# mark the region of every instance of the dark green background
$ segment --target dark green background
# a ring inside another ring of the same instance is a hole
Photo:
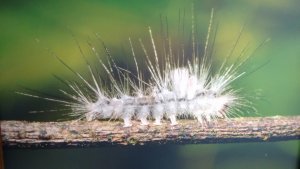
[[[73,34],[91,61],[94,57],[89,55],[87,41],[91,39],[95,40],[94,33],[99,33],[118,61],[125,67],[134,66],[130,58],[128,37],[132,37],[135,44],[138,38],[149,40],[147,27],[151,26],[155,35],[159,34],[160,26],[160,15],[168,17],[170,33],[177,32],[178,14],[179,9],[186,12],[186,26],[190,23],[192,1],[187,0],[183,1],[159,0],[152,1],[132,0],[123,1],[119,0],[111,0],[61,1],[57,0],[47,1],[29,0],[25,1],[11,0],[0,3],[0,64],[1,119],[10,120],[56,120],[63,117],[58,113],[27,114],[31,110],[47,110],[53,108],[54,104],[17,95],[13,92],[22,90],[21,86],[28,87],[50,93],[54,92],[61,85],[51,74],[55,74],[67,79],[72,79],[72,75],[64,66],[51,56],[46,49],[49,49],[57,54],[77,71],[84,72],[86,68],[74,39]],[[216,59],[221,61],[225,57],[235,40],[242,25],[247,24],[236,52],[249,42],[249,48],[253,49],[264,40],[270,38],[271,40],[253,56],[254,60],[249,66],[258,67],[267,62],[263,67],[245,78],[241,79],[237,85],[251,95],[260,97],[254,101],[259,116],[276,115],[299,115],[300,85],[300,4],[298,0],[254,0],[236,1],[232,0],[208,1],[194,1],[195,15],[200,36],[204,41],[211,8],[215,8],[216,14],[215,19],[219,24],[216,46]],[[31,150],[4,149],[6,168],[296,168],[296,160],[299,155],[299,141],[287,142],[257,144],[197,145],[175,146],[150,146],[117,148],[107,148]],[[258,116],[250,112],[247,116]]]

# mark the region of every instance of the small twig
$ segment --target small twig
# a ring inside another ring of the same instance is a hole
[[[275,116],[273,117],[255,117],[235,118],[223,120],[217,120],[208,126],[202,126],[195,120],[180,120],[178,125],[172,126],[166,122],[159,126],[150,125],[148,126],[141,126],[139,122],[133,122],[133,127],[124,128],[122,122],[104,121],[91,121],[93,122],[81,121],[49,122],[4,121],[1,121],[2,138],[4,146],[9,147],[20,147],[25,148],[40,147],[76,147],[117,145],[156,144],[161,144],[174,143],[179,144],[202,143],[226,143],[249,142],[255,142],[278,141],[285,140],[300,139],[300,116],[291,116],[287,117],[281,116]]]

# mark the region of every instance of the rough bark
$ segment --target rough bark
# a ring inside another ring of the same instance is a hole
[[[172,143],[180,144],[203,143],[261,142],[300,139],[300,116],[292,116],[288,117],[278,116],[273,117],[255,117],[235,118],[223,120],[218,120],[205,126],[201,126],[196,120],[179,120],[179,124],[175,126],[171,126],[168,122],[164,122],[161,126],[148,125],[150,126],[141,126],[139,122],[134,122],[132,127],[124,128],[122,122],[118,121],[91,121],[93,122],[81,121],[49,122],[4,121],[1,121],[2,139],[4,147],[20,147],[24,148],[43,147],[78,147],[95,146],[126,145],[163,144]]]
[[[0,139],[0,168],[3,169],[4,169],[4,164],[3,153],[3,149],[2,146],[3,148],[2,143],[2,139]],[[1,126],[0,128],[0,135],[1,133]]]

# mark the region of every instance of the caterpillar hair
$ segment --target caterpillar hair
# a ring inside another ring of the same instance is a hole
[[[134,72],[120,67],[113,59],[107,47],[103,44],[107,57],[107,62],[102,60],[99,55],[94,46],[90,44],[91,49],[98,58],[99,64],[107,75],[108,81],[103,79],[95,67],[94,69],[88,61],[87,66],[89,73],[89,77],[85,77],[68,66],[60,57],[56,56],[59,61],[76,75],[79,80],[69,81],[61,79],[68,88],[59,90],[68,99],[57,99],[21,92],[17,92],[21,94],[62,104],[64,108],[70,110],[68,116],[73,116],[79,119],[85,119],[88,121],[100,119],[123,119],[125,128],[132,125],[132,120],[139,120],[141,125],[147,125],[152,122],[156,125],[160,125],[163,119],[168,119],[171,125],[176,125],[178,119],[188,118],[195,119],[202,125],[206,125],[219,118],[228,118],[240,112],[242,107],[249,107],[254,109],[251,102],[246,99],[241,93],[239,89],[232,87],[232,83],[246,74],[246,72],[240,69],[251,55],[243,56],[246,52],[242,51],[239,55],[240,61],[235,63],[229,64],[228,57],[230,57],[235,49],[236,44],[234,44],[228,55],[219,67],[213,67],[211,56],[213,55],[213,46],[215,38],[215,32],[212,27],[214,16],[214,10],[212,9],[207,31],[206,40],[200,53],[198,40],[196,38],[194,19],[194,15],[192,15],[191,37],[188,50],[185,43],[178,42],[176,46],[167,34],[159,44],[154,37],[149,26],[149,38],[147,44],[141,39],[139,41],[139,51],[142,51],[144,56],[137,55],[137,50],[129,37],[129,42],[131,53],[136,69]],[[145,66],[141,66],[138,61],[138,57],[143,57],[145,61]],[[149,78],[144,75],[145,70],[150,76]],[[100,36],[96,35],[100,41]]]

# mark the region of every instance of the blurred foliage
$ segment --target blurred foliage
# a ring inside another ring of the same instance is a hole
[[[82,46],[84,52],[91,61],[93,57],[90,53],[87,41],[92,41],[99,46],[100,53],[105,57],[105,52],[101,48],[101,44],[95,40],[95,33],[99,33],[112,53],[120,63],[126,67],[134,66],[133,62],[128,62],[130,56],[128,38],[131,37],[136,44],[139,38],[145,40],[149,39],[147,29],[148,25],[152,27],[155,37],[159,35],[161,24],[160,16],[164,21],[167,16],[169,32],[174,35],[178,30],[178,15],[185,13],[185,25],[191,24],[191,11],[192,1],[186,0],[154,0],[150,1],[142,0],[97,0],[75,1],[43,0],[45,1],[31,0],[24,1],[18,0],[6,0],[0,4],[0,67],[1,119],[38,120],[55,120],[62,117],[58,113],[28,114],[29,110],[46,110],[54,105],[42,101],[17,95],[13,92],[22,90],[20,85],[52,94],[60,85],[57,79],[53,78],[52,74],[68,79],[72,79],[71,73],[49,53],[54,52],[73,68],[80,72],[85,71],[86,67],[79,51],[76,41]],[[222,60],[234,44],[242,26],[246,25],[236,50],[237,53],[245,46],[249,44],[250,51],[266,39],[271,38],[269,42],[257,51],[245,69],[251,69],[256,70],[248,76],[240,80],[237,86],[243,88],[250,96],[259,97],[254,102],[260,116],[275,115],[294,115],[299,114],[300,86],[300,21],[300,4],[299,0],[247,0],[243,1],[231,0],[194,0],[196,24],[200,41],[205,39],[211,8],[215,9],[215,21],[218,25],[217,39],[215,45],[216,52],[214,56],[218,60]],[[253,144],[231,145],[200,145],[186,146],[164,147],[147,155],[149,147],[144,148],[135,148],[132,157],[136,158],[140,152],[142,158],[150,159],[157,155],[156,161],[162,156],[156,154],[163,150],[171,154],[161,154],[170,157],[160,162],[162,168],[196,168],[200,165],[219,168],[240,168],[251,164],[250,159],[263,165],[252,168],[291,168],[297,164],[290,161],[297,158],[298,149],[298,142],[287,142],[268,145],[266,149],[261,150],[262,145]],[[14,168],[12,163],[15,158],[22,158],[30,152],[13,150],[5,152],[7,164]],[[92,155],[101,157],[108,152],[112,151],[116,155],[123,152],[119,157],[126,156],[126,150],[107,149],[103,150],[77,150],[86,152],[86,157],[96,152],[101,153]],[[31,154],[36,158],[43,154],[47,157],[53,156],[62,151],[68,156],[88,160],[70,155],[71,150],[55,150],[47,151],[39,150]],[[35,160],[32,168],[42,168]],[[225,160],[223,156],[227,158],[233,157],[238,159]],[[95,168],[98,164],[94,164],[86,168]],[[190,34],[186,32],[186,38],[190,39]],[[126,165],[116,167],[125,169]],[[268,156],[269,150],[273,156]],[[68,163],[62,165],[67,167]],[[153,164],[156,169],[158,165]],[[242,152],[241,156],[236,155]],[[169,167],[166,163],[171,163]]]

